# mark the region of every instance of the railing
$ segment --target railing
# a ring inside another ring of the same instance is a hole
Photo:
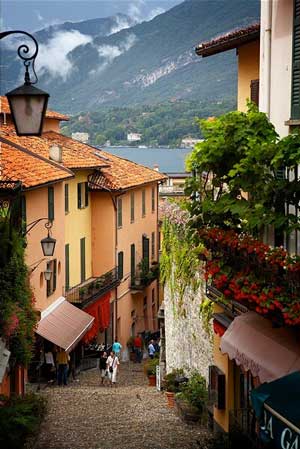
[[[163,185],[159,186],[159,194],[170,195],[174,195],[183,196],[184,194],[184,187],[180,186],[168,186]]]
[[[154,280],[158,279],[159,273],[159,268],[158,264],[156,264],[151,266],[148,270],[143,269],[141,272],[140,268],[137,269],[135,274],[130,276],[130,283],[129,285],[130,289],[140,291],[151,284]]]
[[[245,443],[243,446],[244,448],[248,447],[257,449],[261,447],[256,430],[256,418],[254,412],[251,408],[245,408],[243,409],[238,409],[230,411],[229,416],[229,431],[240,439],[244,439]]]
[[[103,275],[99,277],[95,278],[91,278],[80,284],[67,290],[64,289],[63,294],[68,301],[79,306],[85,306],[91,303],[96,300],[102,295],[119,285],[118,270],[116,266],[115,268],[107,272]]]
[[[221,292],[216,288],[212,285],[206,284],[206,295],[209,299],[218,304],[222,306],[224,310],[225,310],[233,317],[249,311],[248,307],[247,307],[236,301],[232,300],[228,301],[224,301],[222,292]]]

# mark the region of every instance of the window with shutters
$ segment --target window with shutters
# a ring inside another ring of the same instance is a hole
[[[86,279],[86,259],[85,242],[85,238],[81,238],[80,241],[80,267],[81,279],[81,283],[85,281]]]
[[[122,227],[122,198],[118,198],[117,203],[117,227],[120,228]]]
[[[152,187],[151,196],[151,202],[152,206],[151,208],[152,212],[155,212],[155,189],[156,188]]]
[[[48,262],[47,263],[47,269],[50,269],[52,273],[51,278],[51,279],[46,282],[47,294],[47,296],[51,296],[55,291],[56,290],[57,270],[57,260],[55,259]]]
[[[70,286],[70,257],[69,259],[70,246],[71,245],[67,244],[65,246],[65,289],[68,290]]]
[[[82,209],[86,207],[88,207],[89,201],[88,183],[86,182],[82,182],[77,184],[78,205],[78,209]]]
[[[145,266],[147,266],[147,270],[148,272],[150,267],[149,262],[149,238],[148,238],[145,236],[143,236],[142,239],[142,258],[143,258],[145,262]]]
[[[300,119],[300,0],[294,0],[294,13],[293,36],[293,48],[292,71],[292,77],[291,100],[291,119]]]
[[[131,244],[130,258],[131,276],[132,282],[134,281],[135,277],[136,266],[135,257],[135,244]]]
[[[250,86],[250,95],[251,101],[257,105],[258,107],[259,103],[259,79],[255,79],[257,80],[252,80]]]
[[[49,188],[48,186],[48,217],[49,221],[53,221],[54,219],[54,187],[50,186]]]
[[[69,213],[69,184],[65,184],[64,188],[65,198],[65,214]]]
[[[135,219],[135,196],[134,192],[131,192],[130,197],[130,211],[131,223],[133,223]]]
[[[155,232],[152,232],[151,237],[151,254],[152,260],[155,256]]]
[[[209,368],[209,399],[213,402],[215,407],[220,410],[225,409],[226,405],[226,397],[225,393],[226,383],[225,375],[216,365],[210,365]]]
[[[123,270],[124,258],[124,254],[123,252],[119,252],[118,255],[118,278],[120,281],[123,277]]]
[[[142,217],[145,217],[146,213],[146,192],[144,188],[142,191]]]

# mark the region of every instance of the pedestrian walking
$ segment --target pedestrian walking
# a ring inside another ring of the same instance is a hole
[[[61,348],[59,348],[56,356],[56,360],[58,368],[58,384],[60,387],[63,383],[66,387],[67,383],[68,365],[70,358],[67,352]]]
[[[103,352],[103,353],[100,357],[99,366],[101,378],[101,385],[104,385],[105,377],[107,377],[108,372],[107,365],[107,358],[108,360],[107,352]]]
[[[54,360],[53,354],[50,350],[46,352],[45,353],[46,374],[48,383],[51,383],[55,381],[55,370],[56,372]]]
[[[117,373],[119,368],[119,364],[120,364],[118,356],[112,351],[107,359],[108,379],[110,380],[111,386],[115,385],[116,386],[117,377]]]
[[[136,357],[136,361],[137,363],[141,363],[142,359],[142,340],[140,336],[141,335],[137,335],[133,340],[133,344],[134,350]]]
[[[148,353],[150,358],[153,359],[156,351],[155,352],[154,342],[155,341],[151,340],[148,346]]]
[[[118,341],[116,338],[112,346],[112,350],[119,359],[120,359],[120,354],[122,347],[122,346]]]

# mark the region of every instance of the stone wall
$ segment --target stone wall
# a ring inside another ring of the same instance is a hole
[[[185,309],[185,317],[178,313],[177,306],[178,299],[172,300],[169,287],[165,285],[164,294],[165,338],[166,362],[166,369],[167,373],[176,368],[183,368],[187,374],[193,370],[196,370],[208,380],[208,366],[213,363],[213,351],[212,340],[203,329],[200,313],[200,306],[205,294],[203,282],[196,294],[189,291],[186,292],[181,309]]]

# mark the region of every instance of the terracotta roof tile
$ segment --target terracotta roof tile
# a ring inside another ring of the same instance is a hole
[[[195,49],[197,55],[204,57],[208,56],[229,50],[240,46],[246,43],[259,39],[260,31],[260,23],[255,23],[245,27],[239,28],[231,31],[227,33],[216,37],[212,40],[200,43]]]
[[[46,113],[46,118],[56,119],[57,120],[64,121],[68,121],[69,119],[70,118],[66,115],[59,113],[55,111],[47,110]],[[4,113],[9,114],[11,113],[10,110],[9,104],[7,99],[5,96],[1,96],[0,99],[0,113]]]
[[[49,160],[49,150],[52,145],[56,144],[62,146],[62,160],[61,165],[70,169],[80,169],[99,168],[107,166],[107,162],[94,155],[90,150],[90,147],[84,148],[76,141],[71,139],[66,140],[63,136],[57,133],[51,132],[44,133],[41,137],[23,137],[17,136],[12,126],[2,125],[0,134],[11,141],[24,147],[35,153],[40,155]]]
[[[113,155],[102,150],[96,150],[100,157],[101,156],[107,158],[110,164],[110,167],[101,169],[101,179],[96,173],[91,180],[96,184],[91,188],[101,188],[119,191],[150,183],[163,181],[168,178],[155,170],[150,169],[142,165],[117,156]]]
[[[24,188],[36,187],[48,183],[55,182],[69,178],[73,176],[71,172],[56,164],[46,160],[25,149],[17,148],[12,144],[0,141],[1,150],[0,154],[1,160],[1,168],[2,168],[0,180],[21,181]]]

